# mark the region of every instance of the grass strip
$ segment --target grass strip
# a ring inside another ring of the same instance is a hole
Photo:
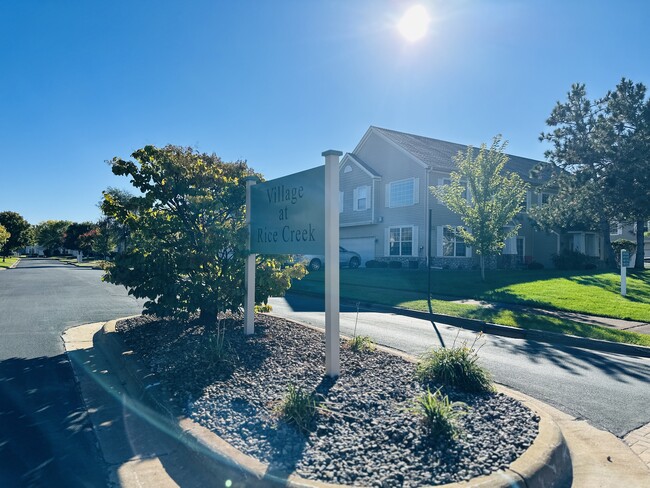
[[[0,260],[0,268],[9,268],[19,260],[19,258],[13,257],[8,257],[3,261],[1,257]]]
[[[583,323],[561,318],[534,313],[450,302],[446,300],[432,299],[432,308],[435,313],[477,320],[529,330],[538,330],[603,340],[646,346],[650,346],[650,335],[636,333]],[[421,293],[411,291],[372,287],[366,285],[355,285],[347,283],[341,283],[341,297],[349,300],[360,301],[421,311],[428,311],[428,303]],[[295,291],[306,291],[312,293],[323,293],[324,289],[322,281],[309,280],[303,282],[295,281],[291,289]]]
[[[433,296],[465,298],[508,304],[517,304],[553,310],[560,310],[629,320],[648,321],[650,316],[650,270],[641,271],[629,270],[627,282],[627,297],[620,296],[620,276],[612,272],[574,272],[553,270],[489,271],[486,281],[482,282],[477,272],[456,270],[432,270],[431,275]],[[354,270],[342,269],[341,274],[341,284],[365,286],[393,291],[408,291],[426,295],[427,289],[427,270],[361,269]],[[302,281],[295,284],[296,288],[306,290],[323,280],[323,272],[308,274]]]

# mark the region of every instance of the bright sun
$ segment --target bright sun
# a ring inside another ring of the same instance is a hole
[[[409,8],[398,23],[398,28],[401,34],[410,42],[414,42],[422,38],[426,33],[430,22],[430,18],[426,9],[421,5],[416,5]]]

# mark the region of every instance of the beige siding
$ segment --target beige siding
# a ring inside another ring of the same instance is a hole
[[[357,164],[347,158],[343,162],[339,172],[340,178],[340,189],[343,193],[343,210],[340,214],[340,224],[342,227],[352,225],[371,224],[373,219],[373,208],[375,204],[375,196],[372,191],[373,185],[373,179],[367,172],[360,168]],[[368,187],[368,194],[369,206],[366,210],[360,211],[352,209],[354,205],[353,198],[356,189],[361,187]],[[351,168],[347,173],[346,168]]]
[[[376,236],[378,240],[377,251],[379,257],[386,257],[386,229],[399,226],[415,226],[418,237],[418,241],[414,247],[414,256],[426,258],[426,241],[421,237],[425,235],[426,196],[426,172],[424,167],[416,162],[406,154],[376,134],[370,134],[369,138],[360,149],[358,156],[382,176],[377,182],[375,193],[376,197],[375,216],[375,221],[379,223],[381,230]],[[386,186],[393,182],[403,180],[416,177],[418,190],[415,204],[407,206],[391,208],[387,206]]]

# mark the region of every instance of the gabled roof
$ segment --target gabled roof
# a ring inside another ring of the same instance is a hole
[[[432,169],[448,172],[457,169],[453,158],[459,151],[465,153],[467,149],[466,145],[459,144],[378,127],[371,126],[367,134],[371,132],[377,133],[413,156],[416,160],[420,161]],[[532,176],[540,163],[547,164],[545,162],[508,154],[509,158],[506,169],[518,174],[526,181],[540,183],[548,179],[550,175],[550,164],[548,171],[542,171],[536,176]],[[479,148],[474,148],[476,154]]]
[[[340,170],[347,162],[347,158],[348,158],[370,176],[373,178],[381,178],[381,175],[363,161],[358,156],[351,153],[346,153],[340,163]]]

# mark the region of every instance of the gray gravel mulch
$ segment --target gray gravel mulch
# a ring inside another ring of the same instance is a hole
[[[457,439],[432,439],[413,411],[413,400],[425,390],[414,379],[415,365],[398,356],[380,351],[355,353],[343,345],[341,349],[341,376],[335,381],[324,375],[324,334],[275,317],[257,315],[255,336],[246,337],[240,320],[223,320],[230,353],[225,363],[210,359],[209,337],[214,337],[217,331],[193,321],[182,323],[150,317],[140,317],[119,322],[116,326],[124,341],[154,372],[185,415],[211,430],[240,450],[269,464],[272,470],[295,473],[305,478],[329,482],[370,486],[410,486],[433,485],[465,480],[505,468],[531,445],[538,433],[538,417],[519,402],[502,394],[469,394],[446,388],[442,390],[453,401],[464,401],[471,410],[459,419],[460,434]],[[280,419],[276,411],[290,383],[317,394],[325,401],[311,431],[307,435]]]

